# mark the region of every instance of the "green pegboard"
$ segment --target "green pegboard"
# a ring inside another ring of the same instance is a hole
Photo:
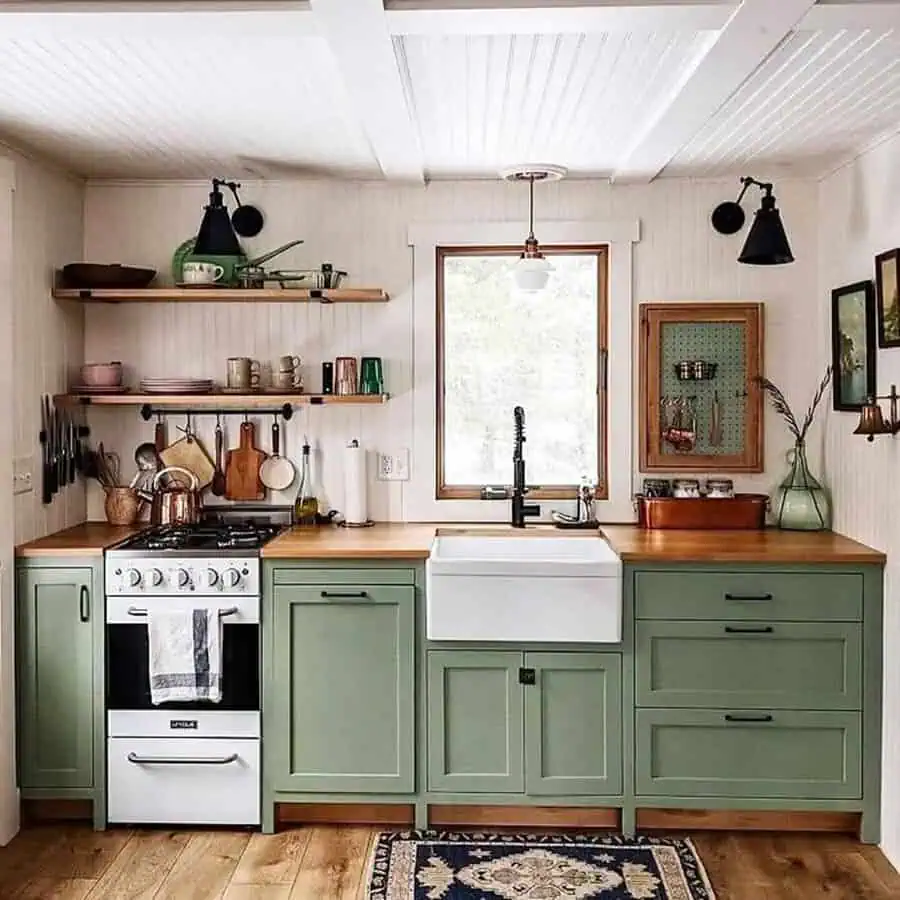
[[[692,451],[683,454],[667,441],[661,441],[662,453],[676,457],[695,455],[739,455],[745,450],[746,380],[745,325],[738,323],[691,323],[669,322],[661,325],[661,396],[666,397],[693,397],[697,423],[695,444]],[[712,379],[680,381],[675,374],[675,364],[685,360],[700,360],[717,364],[716,374]],[[712,407],[716,391],[718,392],[722,440],[716,447],[709,443]],[[664,419],[660,410],[660,423]]]

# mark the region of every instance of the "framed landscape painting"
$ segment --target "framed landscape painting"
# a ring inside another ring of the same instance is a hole
[[[875,359],[876,355],[875,318],[875,294],[871,280],[836,288],[832,293],[832,346],[834,379],[833,386],[833,406],[834,410],[859,411],[868,397],[876,393]]]
[[[876,256],[876,301],[878,321],[878,341],[881,348],[900,347],[900,273],[900,249],[892,249]]]

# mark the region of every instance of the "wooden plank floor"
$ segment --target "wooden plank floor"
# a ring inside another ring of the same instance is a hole
[[[36,900],[363,900],[367,862],[378,828],[318,826],[286,831],[273,836],[230,831],[114,830],[96,833],[81,824],[30,827],[0,852],[0,898]],[[877,849],[864,846],[847,837],[829,835],[708,833],[691,834],[720,900],[897,900],[900,896],[900,877]]]

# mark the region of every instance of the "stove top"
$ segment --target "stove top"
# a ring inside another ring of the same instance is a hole
[[[201,523],[189,525],[155,526],[150,527],[117,546],[113,553],[125,552],[129,555],[206,555],[213,556],[232,555],[237,551],[254,554],[266,543],[282,531],[290,522],[290,508],[268,507],[263,509],[247,508],[212,507],[206,510]]]
[[[164,551],[201,550],[205,551],[230,550],[257,550],[281,531],[284,526],[273,524],[261,524],[249,521],[215,524],[204,524],[154,527],[131,538],[118,548],[133,551]]]

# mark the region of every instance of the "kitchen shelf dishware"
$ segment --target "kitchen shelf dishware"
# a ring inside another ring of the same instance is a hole
[[[389,296],[382,288],[341,288],[337,289],[299,288],[250,288],[209,286],[181,288],[175,286],[137,289],[80,289],[58,288],[53,290],[53,298],[89,302],[121,303],[234,302],[244,302],[253,301],[261,303],[282,302],[357,303],[388,302]]]
[[[55,395],[53,399],[56,406],[100,405],[113,406],[149,406],[155,410],[182,409],[188,406],[193,410],[232,412],[236,410],[255,410],[268,409],[282,405],[376,405],[385,403],[390,399],[390,394],[372,395],[336,395],[284,393],[280,394],[263,393],[245,394],[146,394],[138,393],[99,395],[80,393]]]
[[[756,377],[762,374],[764,305],[760,303],[670,303],[640,305],[639,417],[640,472],[701,472],[705,473],[760,472],[763,468],[763,434],[762,393]]]

